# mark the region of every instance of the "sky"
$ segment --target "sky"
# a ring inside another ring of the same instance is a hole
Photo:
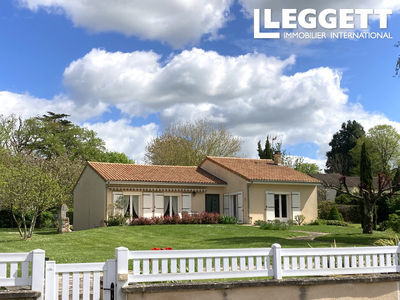
[[[242,157],[256,157],[256,143],[270,135],[279,137],[288,154],[301,156],[323,167],[331,138],[345,120],[358,120],[366,130],[378,124],[390,124],[400,131],[400,78],[394,76],[395,64],[400,51],[395,45],[400,39],[400,2],[396,0],[308,0],[144,0],[1,0],[0,5],[0,115],[16,114],[25,118],[43,114],[49,111],[69,114],[75,123],[95,131],[105,142],[108,150],[123,152],[138,162],[143,162],[146,144],[172,122],[205,119],[217,125],[221,125],[243,141]],[[329,39],[323,40],[269,39],[253,39],[253,12],[254,8],[272,9],[275,14],[283,8],[313,8],[320,10],[327,8],[350,8],[393,9],[386,30],[380,29],[378,20],[370,20],[369,32],[389,31],[393,39]]]

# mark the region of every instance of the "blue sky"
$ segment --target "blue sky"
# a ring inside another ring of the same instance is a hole
[[[395,61],[400,52],[394,45],[400,38],[400,6],[394,2],[386,1],[390,7],[381,7],[378,1],[365,1],[364,6],[374,8],[390,8],[394,10],[387,29],[393,36],[393,40],[331,40],[304,42],[282,40],[254,40],[253,35],[253,21],[250,8],[277,8],[277,4],[270,0],[222,0],[218,3],[208,0],[194,1],[192,12],[184,0],[172,0],[169,8],[165,2],[157,7],[154,3],[135,5],[135,1],[120,1],[118,5],[102,0],[80,5],[79,1],[5,0],[0,2],[0,114],[6,115],[12,113],[26,117],[43,113],[49,110],[69,113],[75,122],[97,131],[106,142],[109,149],[125,152],[138,161],[142,161],[145,143],[171,122],[179,120],[188,121],[202,117],[223,125],[244,141],[243,156],[255,156],[255,142],[269,134],[276,134],[283,139],[284,145],[290,154],[306,156],[322,164],[332,134],[340,128],[340,123],[350,118],[358,120],[367,128],[382,123],[388,123],[400,129],[399,109],[400,79],[393,76]],[[317,8],[340,7],[334,0],[318,1]],[[285,0],[283,6],[297,8],[301,1]],[[378,22],[372,22],[369,31],[380,31]],[[349,0],[346,5],[357,8],[358,1]],[[311,5],[313,0],[307,0],[303,4]]]

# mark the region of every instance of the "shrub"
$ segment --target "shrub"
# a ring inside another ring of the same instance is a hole
[[[294,219],[295,223],[300,226],[301,225],[303,224],[305,220],[305,216],[303,215],[296,215]]]
[[[260,229],[267,230],[287,230],[289,227],[290,226],[286,223],[282,222],[278,220],[273,220],[275,221],[268,221],[263,223],[260,227]]]
[[[357,203],[357,199],[347,194],[346,194],[343,193],[337,196],[336,195],[335,202],[336,204],[351,205],[356,205]]]
[[[350,225],[346,222],[339,220],[325,220],[325,224],[327,225],[334,226],[341,226],[346,227]]]
[[[385,231],[390,228],[389,223],[389,221],[387,220],[382,222],[381,222],[378,227],[377,230],[380,231]]]
[[[315,220],[311,221],[308,225],[313,225],[317,226],[322,225],[326,225],[326,220],[320,219]]]
[[[220,220],[221,224],[237,224],[237,218],[232,216],[228,216],[222,215]]]
[[[323,201],[325,202],[320,202],[318,206],[318,219],[328,219],[329,213],[333,206],[335,206],[335,203],[327,201]]]
[[[220,223],[221,217],[218,213],[212,213],[202,212],[204,213],[190,215],[186,213],[182,214],[182,218],[178,215],[174,215],[173,217],[169,216],[158,217],[146,218],[142,217],[136,218],[132,220],[131,225],[152,225],[175,224],[216,224]]]
[[[400,216],[397,214],[390,214],[389,217],[388,226],[394,231],[398,233],[400,232]]]
[[[105,221],[106,225],[109,226],[121,226],[126,224],[126,218],[122,215],[120,214],[116,214],[118,215],[110,216],[109,216],[107,221]]]
[[[377,246],[396,246],[398,245],[400,241],[398,236],[397,235],[393,235],[395,236],[388,238],[384,238],[376,240],[373,244]]]
[[[343,220],[347,222],[356,223],[361,223],[360,205],[338,205],[336,206],[339,212],[343,217]]]
[[[328,216],[327,220],[332,220],[343,221],[343,217],[339,212],[336,206],[333,206],[330,211]]]
[[[53,213],[48,211],[45,211],[41,213],[41,214],[38,218],[36,227],[39,228],[47,228],[56,227],[56,224],[55,219]]]
[[[69,222],[72,226],[73,224],[73,208],[69,208],[69,209],[66,214],[66,216],[69,218]]]
[[[255,226],[260,226],[266,222],[262,220],[256,220],[254,223]]]

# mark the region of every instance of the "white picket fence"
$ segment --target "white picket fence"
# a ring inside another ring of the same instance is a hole
[[[27,253],[0,253],[0,287],[21,286],[31,286],[32,290],[42,293],[40,299],[42,299],[44,284],[43,280],[44,276],[45,252],[42,250],[38,249]]]
[[[282,249],[280,245],[275,244],[270,248],[228,249],[179,250],[143,251],[132,251],[123,247],[115,249],[115,258],[102,263],[90,263],[58,264],[53,261],[45,261],[45,254],[43,250],[37,250],[27,253],[0,253],[0,286],[21,286],[30,285],[33,290],[41,292],[45,300],[71,299],[75,300],[79,299],[88,300],[111,299],[111,287],[115,286],[114,299],[123,300],[122,288],[130,283],[151,282],[161,282],[183,280],[192,280],[267,277],[272,277],[276,279],[293,276],[325,276],[347,274],[359,274],[400,272],[399,258],[400,252],[400,246],[386,247],[324,248],[308,248]]]
[[[101,288],[101,275],[103,280],[103,287],[109,288],[115,281],[115,276],[116,272],[115,265],[115,260],[109,260],[104,263],[83,263],[61,264],[57,264],[53,261],[46,262],[46,271],[45,284],[46,288],[45,295],[45,299],[57,299],[61,296],[61,300],[77,300],[82,299],[87,300],[91,299],[95,300],[106,299],[110,299],[110,290],[105,290]]]

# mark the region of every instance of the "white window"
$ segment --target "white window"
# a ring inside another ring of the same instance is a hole
[[[265,216],[266,220],[273,220],[277,219],[282,221],[286,221],[289,219],[294,219],[295,215],[300,215],[301,213],[300,193],[298,192],[286,193],[288,192],[272,192],[266,191],[266,214]]]

